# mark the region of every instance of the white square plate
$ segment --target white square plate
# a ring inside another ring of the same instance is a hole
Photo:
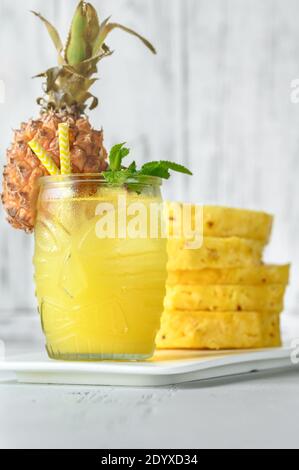
[[[141,362],[120,362],[114,361],[92,362],[72,362],[56,361],[49,359],[45,353],[29,354],[13,357],[0,361],[0,373],[8,373],[19,382],[26,383],[62,384],[108,385],[131,386],[160,386],[244,374],[255,372],[295,367],[291,360],[292,348],[287,346],[279,348],[256,350],[240,350],[215,352],[174,350],[170,351],[158,351],[152,360]]]
[[[92,362],[70,362],[56,361],[49,359],[45,352],[34,354],[24,354],[0,360],[0,380],[3,375],[19,382],[26,383],[59,384],[108,385],[131,386],[162,386],[252,373],[282,369],[299,367],[292,359],[293,354],[297,360],[299,355],[299,314],[282,316],[282,325],[283,347],[257,350],[198,351],[186,350],[158,351],[151,360],[142,362],[120,362],[114,361]]]

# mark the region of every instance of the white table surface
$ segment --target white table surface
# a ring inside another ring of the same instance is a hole
[[[216,380],[199,384],[195,383],[161,388],[132,388],[110,387],[28,385],[4,381],[0,382],[0,448],[178,448],[261,448],[277,448],[299,447],[299,375],[297,370],[259,376],[244,377],[240,379]]]
[[[134,388],[103,386],[76,386],[19,384],[15,382],[9,382],[0,377],[0,448],[96,448],[100,449],[131,448],[299,448],[299,372],[295,370],[210,381],[158,388]],[[288,318],[288,327],[299,336],[297,315],[292,323]],[[13,349],[8,348],[7,355],[16,354],[15,345]],[[18,344],[22,351],[25,345]],[[26,348],[30,350],[30,345],[26,344]]]

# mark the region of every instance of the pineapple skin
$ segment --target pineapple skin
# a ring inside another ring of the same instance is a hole
[[[73,174],[92,173],[99,173],[107,169],[107,153],[103,143],[103,131],[94,130],[86,117],[81,115],[50,111],[41,115],[39,119],[30,121],[26,123],[22,123],[20,129],[15,131],[13,142],[7,152],[7,163],[4,169],[3,178],[3,185],[2,202],[7,215],[7,220],[14,228],[23,230],[28,233],[33,232],[36,215],[36,201],[38,194],[38,178],[50,175],[27,144],[35,138],[51,155],[57,166],[60,167],[58,132],[58,125],[63,122],[67,122],[70,127],[70,143],[72,170]]]

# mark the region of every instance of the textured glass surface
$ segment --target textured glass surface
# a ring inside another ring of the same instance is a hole
[[[159,328],[165,290],[166,266],[166,241],[161,238],[151,239],[148,234],[144,239],[118,238],[99,238],[96,229],[99,218],[97,211],[98,204],[104,202],[114,205],[117,214],[118,208],[117,203],[119,195],[126,195],[128,205],[132,202],[142,202],[148,210],[150,204],[161,200],[159,185],[147,184],[138,193],[121,188],[108,187],[100,181],[69,181],[54,183],[48,178],[41,187],[35,233],[35,252],[34,261],[35,269],[36,291],[43,330],[46,337],[48,354],[51,358],[69,360],[129,359],[134,360],[149,358],[155,350],[155,337]]]

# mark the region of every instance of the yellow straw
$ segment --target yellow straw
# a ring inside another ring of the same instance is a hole
[[[71,173],[71,163],[70,152],[69,131],[69,127],[67,123],[63,123],[59,124],[59,140],[60,154],[60,158],[61,174],[64,175],[70,175]]]
[[[43,165],[50,174],[51,175],[57,175],[61,174],[59,169],[56,165],[52,158],[46,151],[39,143],[39,142],[33,139],[33,140],[28,143],[30,147],[39,159]]]

